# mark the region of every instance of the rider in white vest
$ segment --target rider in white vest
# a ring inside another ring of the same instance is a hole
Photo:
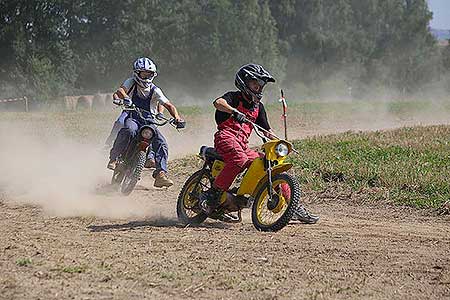
[[[133,104],[137,107],[151,112],[154,116],[161,112],[159,106],[166,108],[175,119],[176,122],[184,122],[180,116],[175,106],[169,101],[160,88],[153,84],[153,79],[157,76],[156,67],[153,61],[143,56],[135,61],[133,67],[133,77],[125,80],[121,86],[113,95],[113,99],[123,99],[125,105],[129,105]],[[110,160],[108,164],[109,169],[115,168],[117,158],[126,150],[130,136],[134,136],[137,132],[140,126],[139,117],[136,112],[132,112],[128,113],[124,112],[118,119],[119,125],[123,119],[123,128],[118,132],[117,137],[110,152]],[[160,131],[157,129],[152,144],[152,149],[154,153],[154,161],[156,169],[153,173],[155,187],[168,187],[174,184],[167,176],[168,146],[164,137]]]

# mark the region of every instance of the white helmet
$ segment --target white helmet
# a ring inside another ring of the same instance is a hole
[[[136,60],[133,65],[133,77],[136,83],[141,86],[141,87],[146,88],[150,87],[153,80],[157,75],[156,69],[156,65],[154,63],[151,59],[145,57],[141,57]],[[146,77],[142,77],[141,72],[151,73],[150,74],[150,76]]]

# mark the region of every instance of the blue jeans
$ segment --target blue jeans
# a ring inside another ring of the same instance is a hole
[[[116,121],[114,122],[113,127],[110,133],[105,142],[105,145],[110,146],[112,146],[114,141],[117,137],[120,130],[125,127],[125,122],[128,115],[127,111],[123,111]],[[153,149],[149,149],[147,157],[147,159],[150,159],[155,160],[155,153]]]
[[[138,133],[139,127],[138,123],[134,119],[128,118],[125,121],[125,127],[119,130],[117,137],[110,152],[110,159],[114,160],[118,158],[120,155],[124,155],[129,143],[134,136]],[[148,158],[151,154],[154,157],[156,165],[156,169],[153,173],[153,178],[161,171],[168,172],[167,168],[168,156],[168,145],[166,140],[160,131],[156,128],[154,128],[155,133],[152,139],[151,149],[153,150],[154,154],[149,153]]]
[[[116,138],[120,129],[122,129],[125,125],[125,120],[128,115],[129,114],[125,111],[124,110],[115,122],[114,121],[113,127],[108,137],[105,142],[105,145],[111,146]]]

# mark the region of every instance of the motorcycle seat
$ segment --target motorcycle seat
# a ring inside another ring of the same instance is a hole
[[[200,153],[199,153],[204,159],[217,160],[223,161],[223,158],[216,152],[215,148],[206,146],[202,146],[200,149]]]

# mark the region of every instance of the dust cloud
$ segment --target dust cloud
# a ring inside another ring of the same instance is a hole
[[[0,164],[1,168],[0,183],[0,194],[4,200],[12,204],[28,204],[40,206],[50,215],[66,217],[79,216],[93,216],[105,218],[128,218],[143,217],[150,218],[167,217],[171,208],[166,205],[153,204],[151,196],[143,198],[133,194],[129,197],[123,197],[111,189],[108,184],[111,174],[105,167],[107,153],[101,150],[97,145],[81,144],[56,133],[57,130],[50,130],[39,135],[32,135],[28,132],[20,128],[20,122],[14,126],[1,125],[0,130]]]

